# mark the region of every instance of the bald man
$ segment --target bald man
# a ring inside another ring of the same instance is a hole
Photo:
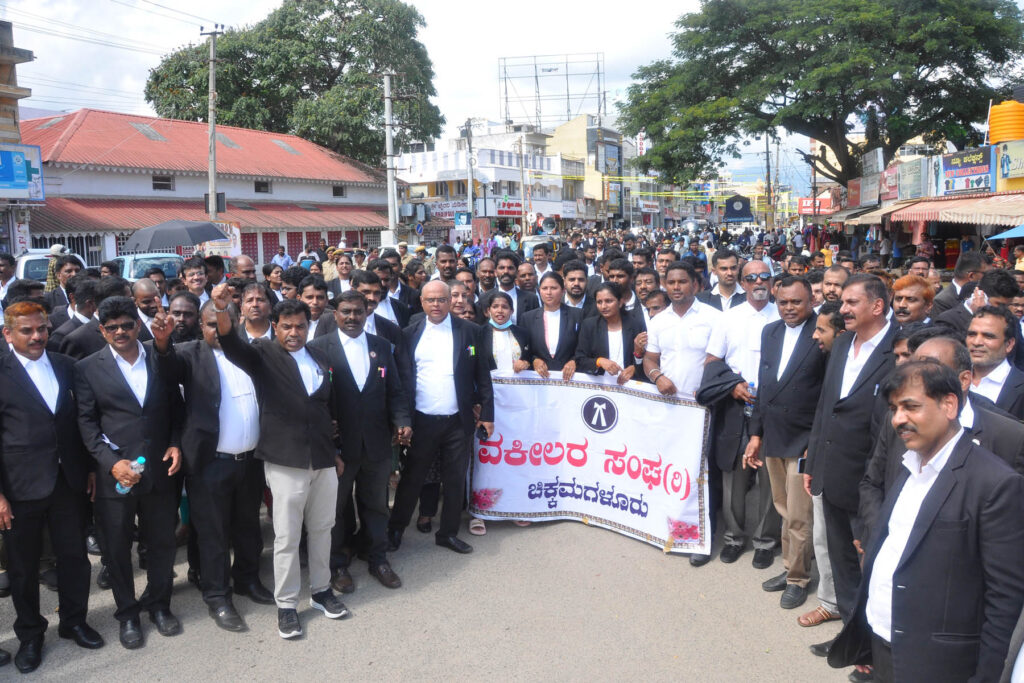
[[[144,326],[139,335],[140,341],[147,341],[153,339],[151,326],[154,318],[159,310],[161,302],[161,295],[155,282],[147,278],[141,278],[132,285],[132,296],[139,312],[139,316]]]

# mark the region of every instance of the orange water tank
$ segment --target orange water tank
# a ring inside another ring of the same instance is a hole
[[[989,118],[989,139],[992,144],[997,144],[1001,142],[1024,139],[1024,104],[1016,101],[1010,100],[991,107]]]

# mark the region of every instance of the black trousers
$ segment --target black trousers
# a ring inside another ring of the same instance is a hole
[[[222,604],[231,597],[230,577],[240,584],[249,584],[259,579],[259,560],[263,547],[259,516],[265,482],[262,462],[249,455],[242,460],[223,458],[213,458],[197,473],[186,478],[191,522],[195,531],[199,560],[200,583],[205,601],[212,606]],[[230,556],[234,549],[233,564]]]
[[[97,498],[94,505],[102,551],[110,576],[116,606],[115,617],[119,622],[137,618],[142,610],[169,609],[173,581],[172,574],[176,550],[175,531],[177,520],[177,494],[172,490],[142,494]],[[135,516],[139,520],[139,542],[147,546],[147,586],[142,596],[136,601],[134,576],[131,557]]]
[[[416,412],[413,419],[413,440],[408,452],[408,458],[397,490],[389,527],[402,530],[409,524],[426,477],[435,457],[440,456],[443,493],[443,507],[437,537],[457,536],[460,524],[469,458],[468,435],[464,429],[459,415],[445,416],[432,416]]]
[[[829,502],[828,496],[824,493],[822,500],[826,531],[826,538],[833,577],[837,605],[844,624],[848,623],[854,616],[858,588],[862,577],[860,559],[853,542],[861,537],[860,519],[857,514],[836,506]]]
[[[11,528],[3,532],[8,558],[7,565],[11,583],[11,596],[17,616],[14,623],[14,631],[21,642],[43,635],[49,622],[40,614],[39,595],[39,568],[44,531],[48,529],[57,563],[59,614],[61,623],[69,627],[84,623],[86,618],[91,568],[85,550],[86,493],[71,490],[62,473],[58,473],[56,485],[53,492],[44,499],[32,501],[10,501],[13,517]]]
[[[368,543],[369,564],[372,568],[386,562],[387,541],[386,530],[388,522],[388,485],[392,463],[390,453],[369,454],[364,450],[359,461],[346,464],[343,474],[339,479],[336,512],[336,523],[332,530],[330,565],[332,570],[348,566],[357,551],[355,501],[353,494],[353,484],[359,503],[358,511],[361,528]]]
[[[874,680],[880,683],[893,683],[894,679],[893,659],[892,654],[891,644],[873,633],[871,634],[872,648],[872,672]]]

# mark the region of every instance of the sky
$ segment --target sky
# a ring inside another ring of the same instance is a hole
[[[448,121],[444,137],[457,135],[457,126],[469,116],[503,120],[498,73],[500,59],[538,55],[603,53],[607,107],[614,116],[616,100],[623,100],[636,68],[671,55],[670,33],[679,14],[697,9],[698,1],[636,0],[630,3],[592,0],[584,5],[570,0],[521,0],[495,12],[497,5],[463,0],[411,0],[427,23],[418,35],[434,64],[436,96],[434,101]],[[64,112],[84,107],[150,115],[154,114],[142,95],[149,70],[157,66],[162,55],[187,44],[200,42],[200,25],[209,30],[214,22],[237,28],[257,22],[280,4],[278,0],[8,0],[0,5],[0,17],[14,23],[15,46],[34,51],[36,61],[17,66],[19,84],[33,89],[33,96],[22,101],[22,106]],[[807,168],[793,149],[807,139],[795,138],[784,140],[781,165],[782,179],[805,189],[808,183]],[[728,162],[736,181],[763,178],[763,146],[754,142],[741,159]],[[582,73],[585,66],[569,66],[580,74],[570,77],[574,91],[596,93],[598,88]],[[512,119],[523,120],[534,110],[510,103]],[[531,91],[532,83],[517,78],[514,83],[520,95]],[[560,80],[550,76],[546,82],[553,87]]]

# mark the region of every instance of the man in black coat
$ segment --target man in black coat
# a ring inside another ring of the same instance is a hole
[[[510,251],[502,251],[496,257],[496,274],[498,286],[493,291],[503,291],[511,297],[513,302],[513,311],[512,322],[522,326],[521,319],[522,314],[532,309],[539,308],[540,303],[535,293],[519,289],[516,283],[516,277],[520,261],[517,255]],[[491,291],[481,296],[480,305],[485,309],[489,304],[489,296]]]
[[[180,459],[180,395],[176,386],[164,382],[157,371],[156,354],[137,340],[142,325],[132,298],[116,296],[104,300],[97,311],[99,326],[108,345],[76,364],[76,391],[79,407],[79,423],[84,442],[96,463],[95,510],[100,542],[109,571],[117,609],[114,616],[120,623],[121,645],[132,650],[144,644],[139,612],[147,610],[161,635],[172,636],[182,632],[180,623],[170,610],[178,500]],[[130,553],[136,515],[139,519],[139,541],[147,546],[147,589],[137,601]],[[145,469],[140,476],[131,466],[139,457],[145,457]],[[132,487],[125,494],[117,490],[116,484]]]
[[[410,447],[407,464],[397,490],[388,532],[390,546],[396,549],[400,546],[402,534],[410,521],[424,481],[435,458],[440,457],[444,502],[436,543],[460,553],[469,553],[473,548],[457,537],[460,521],[474,425],[481,427],[488,437],[493,431],[494,404],[488,363],[476,350],[477,326],[450,315],[450,289],[444,282],[432,281],[423,286],[421,300],[426,319],[405,329],[405,353],[412,368],[412,383],[406,391],[413,416],[414,438]],[[474,414],[474,406],[480,406],[478,419]]]
[[[79,274],[69,280],[66,290],[71,302],[67,308],[69,319],[51,332],[47,345],[47,349],[52,352],[58,352],[62,344],[64,338],[89,321],[96,311],[96,297],[98,289],[98,282],[83,274]]]
[[[75,359],[80,360],[106,347],[107,343],[101,331],[99,320],[93,317],[86,323],[64,337],[61,343],[60,352]],[[123,278],[112,276],[99,281],[96,296],[97,309],[106,299],[116,296],[131,297],[130,283]],[[144,341],[152,337],[143,326],[140,330],[138,337],[139,341]]]
[[[18,302],[5,309],[4,341],[14,349],[0,359],[0,384],[6,388],[0,394],[0,522],[8,558],[12,600],[17,616],[13,628],[21,644],[14,661],[22,673],[30,672],[40,665],[47,620],[39,613],[39,565],[44,533],[48,530],[57,561],[60,637],[74,639],[81,647],[101,648],[105,641],[86,622],[90,572],[84,541],[90,460],[79,435],[77,406],[73,389],[73,361],[68,357],[46,351],[48,329],[43,306],[34,302]],[[10,660],[10,654],[0,651],[0,664]]]
[[[865,554],[864,575],[851,616],[829,652],[829,663],[835,667],[872,662],[875,681],[997,681],[1002,671],[1013,629],[1024,601],[1024,479],[1000,458],[977,444],[957,421],[962,399],[960,381],[954,371],[933,361],[913,361],[900,366],[885,382],[881,392],[890,407],[892,425],[905,443],[904,467],[885,499],[874,536]]]
[[[338,332],[317,339],[310,345],[325,355],[331,367],[330,379],[333,391],[332,414],[342,435],[341,456],[345,466],[339,479],[335,526],[332,532],[331,554],[332,586],[342,592],[350,592],[354,585],[348,570],[353,555],[354,515],[346,514],[353,503],[352,489],[354,484],[361,503],[360,518],[369,538],[369,573],[389,588],[398,588],[402,583],[387,561],[388,484],[392,460],[392,434],[397,435],[399,443],[407,444],[411,437],[411,417],[390,343],[384,338],[365,334],[366,298],[357,291],[349,290],[336,299],[335,319]]]
[[[1024,373],[1014,366],[1013,361],[1017,348],[1020,326],[1014,315],[1004,306],[984,306],[977,310],[970,320],[966,334],[966,343],[973,362],[973,390],[995,402],[998,407],[1008,412],[1018,419],[1024,419]]]

